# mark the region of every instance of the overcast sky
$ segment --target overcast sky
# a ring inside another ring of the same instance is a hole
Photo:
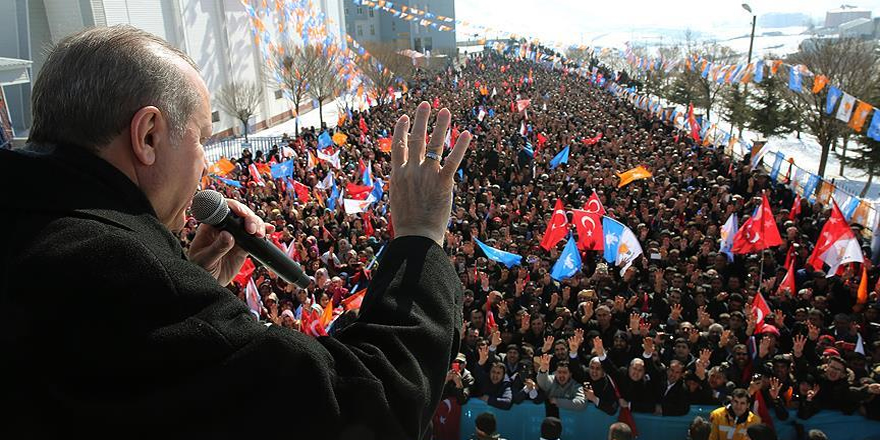
[[[742,0],[675,0],[666,2],[655,0],[623,0],[600,3],[593,1],[563,0],[455,0],[456,18],[485,26],[548,40],[555,40],[567,43],[579,43],[590,44],[591,38],[606,32],[631,32],[636,39],[640,29],[651,28],[692,29],[700,31],[710,31],[717,28],[737,28],[741,25],[746,33],[750,31],[751,16],[741,8]],[[801,12],[817,19],[821,27],[827,10],[839,8],[842,3],[873,11],[873,17],[880,15],[880,0],[861,1],[827,0],[748,0],[752,8],[758,16],[772,12]],[[464,40],[466,36],[457,34],[457,39]]]

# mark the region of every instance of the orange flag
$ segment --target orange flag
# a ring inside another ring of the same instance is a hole
[[[320,318],[320,322],[322,327],[326,328],[329,323],[333,320],[333,306],[332,302],[328,302],[327,306],[323,308],[323,312]]]
[[[214,174],[220,176],[224,176],[234,169],[236,167],[227,158],[222,158],[216,162],[209,167],[208,172],[210,174]]]
[[[820,92],[825,86],[828,82],[828,78],[823,75],[815,75],[813,82],[812,93],[815,94]]]
[[[857,304],[859,305],[867,303],[868,297],[868,289],[867,285],[868,283],[868,279],[866,267],[866,264],[862,263],[862,273],[861,278],[857,292]]]
[[[618,174],[621,180],[618,187],[622,187],[636,180],[644,179],[652,177],[652,173],[640,165],[636,167],[623,173]]]
[[[380,151],[387,153],[391,153],[392,140],[389,138],[382,138],[378,140],[378,143]]]
[[[868,116],[873,108],[871,104],[859,100],[856,108],[848,125],[849,127],[858,132],[860,132]]]

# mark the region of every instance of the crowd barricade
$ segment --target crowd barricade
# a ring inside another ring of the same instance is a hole
[[[466,440],[474,433],[475,419],[480,413],[489,412],[495,414],[499,435],[508,440],[530,440],[540,438],[540,425],[545,416],[545,405],[526,402],[514,406],[509,410],[502,410],[492,407],[478,399],[471,399],[461,409],[460,440]],[[880,440],[880,422],[867,419],[860,415],[844,415],[837,411],[821,411],[807,420],[797,419],[795,410],[791,410],[790,418],[784,422],[774,418],[773,423],[779,440],[797,440],[796,424],[802,425],[805,433],[812,429],[822,430],[831,440]],[[691,406],[691,410],[687,415],[674,417],[635,413],[634,417],[639,440],[687,440],[689,424],[699,415],[708,421],[710,413],[718,407],[710,406]],[[618,420],[617,415],[608,415],[590,404],[584,411],[559,410],[563,428],[561,439],[587,439],[606,440],[609,426]]]
[[[250,137],[246,143],[241,137],[217,140],[204,147],[207,160],[211,163],[215,162],[222,157],[231,159],[240,157],[243,149],[247,148],[254,154],[258,151],[263,151],[265,155],[270,151],[273,146],[283,147],[282,137]]]

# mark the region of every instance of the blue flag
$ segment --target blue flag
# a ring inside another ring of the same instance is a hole
[[[368,161],[362,175],[362,182],[364,186],[372,186],[373,184],[371,165]]]
[[[789,74],[789,88],[796,92],[802,92],[801,83],[801,76],[798,70],[798,66],[791,66]]]
[[[519,255],[503,251],[489,246],[477,239],[474,239],[487,258],[503,264],[509,268],[520,265],[522,257]]]
[[[377,177],[373,182],[373,189],[371,192],[371,196],[377,201],[381,200],[384,194],[383,187],[383,181]]]
[[[867,131],[868,136],[875,140],[880,141],[880,110],[874,107],[874,112],[872,120],[869,127]]]
[[[837,104],[839,100],[842,95],[842,91],[835,86],[828,86],[828,93],[826,103],[826,113],[831,114]]]
[[[459,181],[464,181],[463,168],[459,168],[457,172],[457,173],[459,177]]]
[[[563,163],[567,164],[569,156],[569,150],[571,149],[567,145],[563,150],[558,153],[550,162],[550,169],[554,169]]]
[[[284,162],[270,166],[272,177],[276,179],[280,178],[293,177],[294,165],[292,159]]]
[[[332,188],[331,195],[327,202],[327,206],[331,211],[335,211],[337,202],[339,194],[338,188],[334,180]]]
[[[777,151],[775,154],[775,158],[773,162],[769,176],[773,181],[777,180],[778,176],[784,157],[783,153]]]
[[[808,198],[811,202],[815,200],[815,192],[820,180],[819,176],[808,172],[809,177],[804,187],[803,192],[804,190],[803,197]]]
[[[706,78],[708,77],[708,74],[712,64],[707,62],[705,67],[701,74],[701,77],[705,79]]]
[[[763,60],[758,60],[755,66],[754,78],[754,82],[759,83],[761,83],[763,79],[763,71],[764,65]]]
[[[222,177],[214,176],[217,179],[226,184],[237,188],[241,188],[242,184],[238,181],[230,179],[227,179]]]
[[[323,149],[329,146],[333,146],[333,141],[331,137],[328,132],[325,131],[319,136],[318,141],[318,149]]]
[[[581,270],[582,264],[581,258],[574,239],[571,234],[569,234],[566,245],[553,267],[551,271],[551,276],[554,280],[561,281],[571,277]]]
[[[621,236],[623,235],[625,226],[623,224],[608,217],[603,216],[602,220],[603,224],[602,225],[605,244],[604,245],[604,259],[608,262],[614,264],[617,258],[617,251]]]
[[[842,213],[847,221],[850,221],[854,213],[860,202],[858,198],[849,196],[843,206],[840,206],[841,213]]]

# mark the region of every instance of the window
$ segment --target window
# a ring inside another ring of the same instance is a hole
[[[370,24],[370,35],[375,35],[375,28],[373,24]]]
[[[345,8],[345,12],[343,13],[347,16],[350,15],[350,8]]]
[[[363,15],[363,8],[359,6],[357,8],[357,14],[359,15]]]
[[[283,95],[283,94],[281,89],[279,89],[274,92],[274,96],[276,100],[281,99]]]
[[[431,51],[433,47],[432,46],[432,38],[430,37],[425,37],[423,40],[424,50],[427,51]]]
[[[357,25],[357,35],[359,36],[363,36],[363,30],[361,25]]]
[[[368,16],[372,18],[373,16],[374,18],[374,11],[373,9],[369,9],[368,12]]]
[[[392,31],[396,31],[396,23],[393,19],[391,22],[391,29]]]
[[[213,111],[211,115],[212,119],[212,123],[217,122],[220,120],[219,111]]]
[[[413,50],[420,52],[422,51],[422,39],[420,38],[414,38],[413,43]]]

